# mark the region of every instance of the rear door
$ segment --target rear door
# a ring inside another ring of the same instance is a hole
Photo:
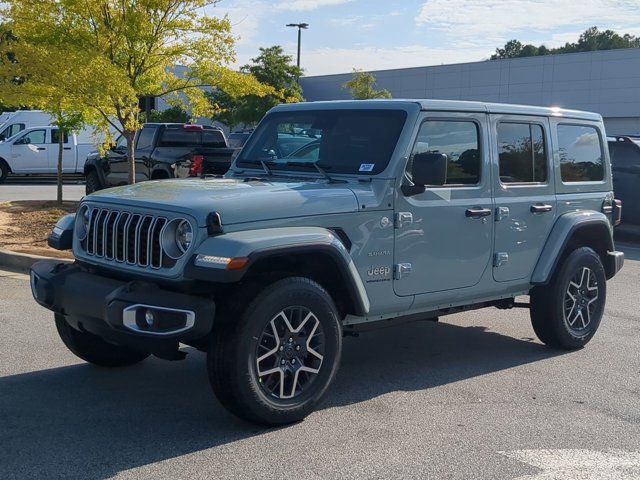
[[[495,238],[493,268],[494,279],[499,282],[504,282],[528,278],[532,273],[555,219],[556,213],[556,203],[552,162],[552,151],[549,130],[549,123],[546,117],[503,115],[491,115],[493,157],[498,160],[493,163],[493,189],[496,207],[495,214]]]
[[[63,173],[75,173],[76,153],[72,141],[68,133],[65,133],[63,140],[62,163],[63,169]],[[57,172],[57,168],[59,151],[59,129],[53,128],[51,131],[51,135],[48,141],[48,148],[49,166],[52,171]]]
[[[10,162],[13,173],[50,173],[48,153],[47,134],[47,129],[36,129],[20,135],[14,142],[11,147],[11,158]]]

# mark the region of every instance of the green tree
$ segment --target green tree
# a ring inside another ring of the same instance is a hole
[[[352,98],[357,100],[374,99],[388,99],[392,97],[388,90],[376,90],[376,79],[373,74],[354,69],[352,79],[344,84],[342,88],[350,90]]]
[[[84,127],[87,119],[83,113],[67,109],[61,106],[59,109],[53,108],[47,109],[52,115],[54,119],[52,124],[58,127],[58,145],[57,168],[57,203],[61,206],[63,202],[63,152],[65,136],[78,131]]]
[[[172,123],[188,123],[191,119],[190,115],[181,105],[175,105],[162,111],[152,110],[148,118],[144,118],[144,122]]]
[[[511,40],[506,43],[503,48],[497,48],[495,52],[491,57],[492,60],[499,59],[525,57],[554,54],[583,52],[601,50],[608,50],[626,48],[636,48],[640,47],[640,38],[629,34],[621,35],[612,30],[606,30],[602,31],[594,26],[584,31],[580,36],[577,42],[572,43],[567,42],[564,46],[550,49],[543,45],[535,46],[530,44],[524,45],[517,40]]]
[[[24,79],[16,88],[35,83],[44,87],[57,86],[66,103],[76,105],[79,110],[88,109],[98,120],[103,131],[111,127],[124,136],[127,141],[130,184],[135,181],[134,137],[141,126],[139,98],[151,96],[162,96],[175,105],[187,102],[195,116],[211,116],[215,108],[206,98],[202,87],[221,87],[233,95],[253,94],[259,96],[271,92],[252,76],[233,71],[228,67],[234,60],[234,41],[229,20],[204,14],[204,10],[217,4],[217,0],[138,0],[134,1],[90,0],[12,0],[2,13],[17,40],[9,45],[16,62],[2,64],[4,77]],[[33,61],[34,56],[47,58],[61,70],[55,73],[46,67],[47,74],[37,71],[44,63]],[[61,76],[69,76],[67,80],[60,81]]]
[[[276,105],[283,103],[303,102],[302,91],[298,81],[303,72],[296,66],[292,57],[285,54],[281,46],[273,46],[266,48],[260,48],[260,54],[248,64],[241,67],[241,72],[255,77],[259,82],[272,88],[270,95],[257,95],[253,94],[238,96],[223,88],[214,90],[208,94],[209,100],[219,112],[212,118],[233,127],[240,124],[251,125],[258,123],[267,112]]]

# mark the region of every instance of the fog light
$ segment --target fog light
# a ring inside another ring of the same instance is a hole
[[[149,327],[153,327],[153,326],[155,322],[155,316],[152,310],[146,310],[145,315],[145,319],[146,323]]]

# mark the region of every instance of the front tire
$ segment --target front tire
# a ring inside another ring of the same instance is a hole
[[[10,172],[10,170],[8,166],[4,160],[0,160],[0,184],[4,183]]]
[[[544,343],[552,347],[569,350],[582,348],[593,338],[600,324],[604,312],[606,296],[606,274],[599,255],[591,248],[583,247],[575,250],[567,256],[549,285],[534,288],[531,293],[531,307],[530,312],[533,328],[538,338]]]
[[[88,195],[98,191],[102,189],[99,177],[95,170],[90,170],[86,175],[85,184],[85,188],[87,196]]]
[[[215,394],[225,408],[240,418],[267,426],[283,425],[302,420],[314,410],[336,375],[341,354],[342,330],[335,304],[327,292],[317,283],[305,278],[293,277],[276,282],[265,289],[243,309],[228,312],[215,332],[207,360],[209,379]]]
[[[78,357],[85,361],[99,366],[112,368],[129,366],[140,362],[148,357],[150,353],[135,350],[125,346],[115,345],[107,342],[101,338],[87,332],[82,332],[71,327],[62,315],[56,315],[55,319],[56,327],[60,337],[67,348]]]

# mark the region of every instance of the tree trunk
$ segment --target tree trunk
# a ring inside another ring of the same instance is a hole
[[[136,175],[135,168],[136,170],[135,159],[135,150],[134,146],[135,136],[135,131],[125,131],[124,135],[127,141],[127,156],[129,169],[128,182],[130,184],[134,184],[136,181]]]
[[[57,173],[57,204],[62,207],[63,197],[63,179],[62,175],[63,165],[63,148],[64,132],[60,127],[58,130],[59,141],[58,142],[58,150]]]

